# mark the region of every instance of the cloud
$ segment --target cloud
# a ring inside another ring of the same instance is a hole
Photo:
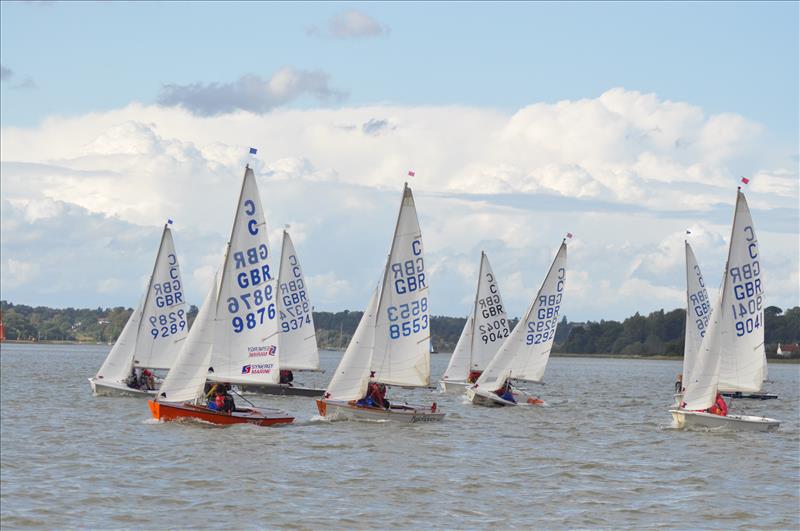
[[[3,266],[3,296],[16,302],[71,305],[134,305],[140,296],[139,278],[151,268],[161,224],[169,217],[175,220],[175,238],[190,302],[199,303],[222,259],[245,162],[254,167],[265,207],[271,244],[279,246],[281,226],[289,224],[306,276],[318,279],[309,296],[319,310],[362,309],[383,267],[403,182],[409,179],[418,207],[431,283],[431,309],[435,314],[465,315],[474,292],[480,250],[487,251],[510,314],[517,316],[529,305],[565,232],[576,234],[569,244],[566,314],[576,320],[614,318],[682,305],[684,285],[683,244],[686,229],[710,286],[719,284],[739,173],[753,177],[746,193],[764,251],[764,269],[770,303],[783,307],[798,305],[798,193],[795,145],[781,146],[759,125],[740,117],[711,115],[688,103],[664,101],[655,96],[616,88],[592,99],[531,104],[513,113],[474,107],[432,106],[365,106],[328,109],[272,109],[268,120],[255,111],[205,116],[177,107],[132,105],[112,111],[65,118],[53,117],[33,128],[2,128],[2,257],[20,262],[59,265],[48,269],[48,282],[31,281],[12,289],[6,286],[7,265]],[[110,277],[127,280],[115,293],[101,293],[99,282]],[[246,155],[255,138],[261,143],[257,159]]]
[[[338,14],[329,19],[327,33],[325,33],[316,26],[311,26],[306,29],[306,33],[311,36],[322,35],[340,39],[361,38],[365,38],[387,36],[390,32],[389,26],[380,24],[377,20],[360,11],[354,10],[350,10]]]
[[[307,95],[324,102],[339,102],[346,98],[346,93],[330,87],[328,74],[319,70],[309,71],[286,67],[275,72],[268,80],[252,74],[242,76],[234,83],[195,83],[187,85],[168,84],[163,86],[158,99],[159,104],[168,107],[177,105],[199,116],[212,116],[241,110],[262,114]]]

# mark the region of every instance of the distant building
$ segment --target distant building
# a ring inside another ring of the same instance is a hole
[[[777,351],[776,352],[777,356],[787,358],[800,354],[800,347],[797,343],[782,345],[778,343]]]
[[[110,324],[110,321],[107,319],[102,318],[97,320],[98,324],[105,325]]]

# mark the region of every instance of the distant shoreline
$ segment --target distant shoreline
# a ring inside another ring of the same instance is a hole
[[[559,358],[580,358],[593,359],[597,358],[608,359],[626,359],[647,360],[670,361],[681,361],[683,356],[664,355],[619,354],[601,353],[596,354],[580,353],[552,353],[550,357]],[[7,340],[0,343],[0,345],[7,344],[34,345],[70,345],[101,346],[110,346],[114,343],[70,341],[29,341]],[[769,363],[800,364],[800,358],[768,358]],[[323,348],[320,349],[339,352],[343,352],[345,349]],[[450,352],[437,352],[434,354],[451,356]]]

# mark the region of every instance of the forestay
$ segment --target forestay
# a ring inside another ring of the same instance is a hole
[[[388,384],[407,386],[428,386],[430,373],[430,339],[428,301],[428,279],[426,274],[421,234],[411,189],[406,184],[395,231],[384,274],[379,301],[373,352],[373,367],[378,381]]]
[[[375,323],[378,307],[379,292],[377,286],[373,291],[370,301],[338,366],[324,395],[326,399],[347,401],[360,399],[365,396],[369,380],[372,357],[372,350],[375,332]]]
[[[703,337],[708,329],[711,306],[703,277],[695,256],[689,243],[685,241],[687,300],[687,307],[685,331],[685,343],[683,365],[683,382],[691,381],[691,371],[698,355]]]
[[[221,285],[215,309],[216,323],[211,363],[214,370],[213,379],[245,383],[278,383],[279,354],[277,332],[278,328],[275,299],[275,286],[270,265],[271,253],[267,236],[267,227],[253,170],[247,167],[245,173],[230,240],[225,257],[221,279]]]
[[[524,316],[500,347],[497,353],[477,381],[478,386],[491,390],[499,389],[509,377],[521,380],[539,382],[543,377],[555,336],[565,285],[567,248],[563,241],[537,295]]]
[[[764,318],[765,297],[760,262],[759,246],[752,219],[744,194],[739,190],[738,194],[723,292],[723,307],[722,326],[720,330],[720,354],[722,358],[719,379],[719,391],[759,392],[765,379]]]
[[[280,319],[279,349],[280,355],[280,368],[296,370],[300,369],[319,370],[319,355],[311,306],[303,273],[292,241],[288,233],[284,230],[283,238],[280,269],[279,267],[277,306]]]
[[[170,370],[161,386],[157,400],[174,402],[195,401],[201,398],[207,377],[215,331],[214,317],[217,297],[219,274],[216,274],[208,293],[173,366]]]
[[[188,333],[187,311],[181,275],[173,240],[171,230],[165,225],[144,303],[142,317],[139,323],[133,362],[135,366],[163,369],[167,369],[172,366],[183,341]]]

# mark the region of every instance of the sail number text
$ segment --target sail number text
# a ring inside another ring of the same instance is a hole
[[[311,318],[310,307],[305,289],[305,285],[301,273],[297,259],[295,255],[289,255],[288,260],[294,279],[281,283],[279,287],[279,293],[281,305],[280,315],[281,325],[281,331],[287,332],[301,328],[305,324],[311,324]]]
[[[484,344],[493,343],[508,336],[510,331],[507,319],[504,317],[498,317],[504,314],[503,308],[496,283],[492,274],[487,272],[486,277],[488,284],[489,295],[478,299],[476,308],[480,315],[485,321],[481,322],[478,327],[480,338]]]
[[[749,261],[741,265],[730,266],[728,272],[732,286],[732,291],[736,301],[731,304],[733,316],[735,323],[736,334],[740,337],[753,332],[763,325],[763,290],[760,275],[760,264],[758,260],[758,247],[752,227],[747,225],[743,230],[745,234],[745,238],[748,243],[747,250]]]
[[[545,344],[552,341],[554,338],[558,321],[558,317],[563,293],[565,277],[565,268],[559,268],[556,287],[556,293],[552,294],[540,294],[536,303],[537,307],[535,320],[532,320],[527,323],[526,345],[540,344]]]
[[[708,324],[711,311],[711,307],[704,284],[704,280],[700,271],[699,267],[695,264],[694,269],[699,284],[701,288],[697,292],[689,294],[689,305],[692,309],[692,316],[695,320],[695,323],[701,337],[704,337]]]
[[[424,260],[422,256],[422,245],[420,240],[414,240],[411,244],[412,253],[415,258],[403,261],[397,262],[391,264],[389,270],[390,277],[396,293],[399,294],[411,293],[426,288],[426,282]]]
[[[397,339],[403,336],[409,336],[419,332],[428,328],[429,322],[427,297],[424,297],[419,300],[411,301],[410,303],[387,307],[387,317],[390,322],[389,333],[390,339]]]
[[[169,311],[170,307],[185,303],[176,255],[168,253],[167,260],[169,267],[168,273],[169,279],[165,281],[161,279],[157,282],[153,282],[152,286],[155,315],[149,316],[147,319],[151,325],[151,334],[154,339],[168,337],[186,329],[186,319],[185,310]]]

